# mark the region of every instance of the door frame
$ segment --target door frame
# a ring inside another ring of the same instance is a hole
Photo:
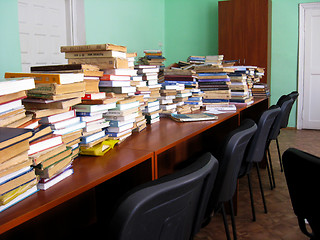
[[[298,56],[299,54],[298,61],[298,85],[299,99],[297,102],[297,129],[302,129],[303,123],[303,115],[304,93],[304,78],[305,70],[304,72],[305,60],[305,12],[307,9],[320,8],[320,2],[315,2],[317,3],[303,3],[299,4],[299,43]]]

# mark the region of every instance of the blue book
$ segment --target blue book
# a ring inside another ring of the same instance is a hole
[[[230,101],[226,99],[203,99],[203,103],[221,103],[219,102],[227,103]]]
[[[198,73],[198,76],[223,76],[228,74],[226,73],[221,72],[217,73]]]

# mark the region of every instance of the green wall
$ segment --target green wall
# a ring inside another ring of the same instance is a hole
[[[13,71],[21,71],[20,43],[19,36],[18,11],[17,1],[13,0],[0,0],[0,9],[2,9],[0,16],[0,27],[1,31],[0,44],[0,78],[3,78],[5,72]]]
[[[165,0],[165,49],[167,61],[169,64],[180,61],[186,61],[190,55],[214,55],[218,53],[218,0],[200,0],[196,1],[192,0]]]
[[[271,60],[271,104],[275,104],[278,98],[283,94],[285,94],[297,89],[298,75],[298,49],[299,27],[299,3],[316,2],[318,1],[296,0],[272,0],[272,37]],[[296,104],[295,104],[291,113],[288,126],[292,127],[296,127]]]
[[[87,44],[104,43],[110,43],[128,46],[128,52],[137,52],[139,56],[143,56],[143,50],[148,49],[160,49],[164,51],[164,0],[107,0],[85,0],[85,11],[86,33],[86,38]]]

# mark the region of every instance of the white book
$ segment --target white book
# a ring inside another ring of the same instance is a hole
[[[117,69],[110,69],[104,70],[104,73],[107,74],[121,75],[125,75],[136,76],[137,74],[137,70],[125,68],[119,68]]]
[[[103,113],[98,112],[100,113],[96,114],[95,114],[91,116],[81,116],[80,119],[81,121],[85,122],[89,123],[87,122],[91,122],[102,118],[103,117]]]
[[[64,128],[69,126],[72,125],[79,123],[81,121],[80,118],[81,117],[74,117],[61,121],[54,123],[53,123],[50,125],[52,130],[56,130]]]
[[[20,108],[22,107],[22,103],[21,99],[17,100],[16,100],[6,103],[0,105],[0,114],[15,109]]]
[[[72,125],[62,129],[56,130],[53,131],[54,134],[58,135],[62,135],[76,131],[81,129],[85,127],[86,125],[86,123],[84,122],[80,122],[80,123]]]
[[[116,109],[119,110],[125,110],[137,107],[139,107],[140,103],[139,101],[135,101],[133,102],[121,104],[116,104]]]
[[[102,131],[95,133],[88,136],[82,137],[81,143],[85,144],[88,143],[89,143],[105,136],[105,131]]]
[[[42,119],[38,122],[42,124],[53,123],[67,119],[74,117],[75,117],[75,110],[72,110],[70,111],[58,114],[52,115],[46,117],[40,118]]]
[[[172,104],[173,103],[173,99],[160,99],[160,103],[161,105],[168,104]]]
[[[116,107],[116,102],[107,104],[87,105],[77,105],[72,107],[77,111],[75,112],[100,112],[102,111],[111,109]]]
[[[130,80],[128,81],[112,80],[110,81],[100,81],[99,83],[99,87],[126,87],[131,86],[131,84]]]
[[[175,109],[176,108],[176,104],[170,104],[166,105],[160,105],[160,108],[163,110],[168,110]]]
[[[59,174],[53,178],[49,180],[44,182],[45,183],[39,183],[37,184],[37,188],[40,190],[46,190],[59,182],[73,174],[73,172],[74,172],[72,168],[70,168],[66,170]]]
[[[120,127],[108,127],[108,132],[120,132],[124,131],[128,129],[131,129],[133,127],[133,123],[129,123]]]
[[[123,116],[114,116],[106,115],[103,117],[107,120],[112,120],[123,121],[127,121],[131,119],[134,119],[139,116],[139,113],[137,112],[127,115]]]
[[[34,78],[27,77],[25,78],[8,78],[0,79],[0,95],[4,95],[18,92],[24,90],[28,90],[36,87],[35,86]]]
[[[86,126],[83,130],[85,132],[89,132],[94,131],[96,130],[105,128],[109,126],[110,125],[109,122],[105,122],[103,119],[103,122],[99,122],[95,124],[91,124]]]

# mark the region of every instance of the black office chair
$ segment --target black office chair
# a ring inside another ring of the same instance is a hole
[[[264,208],[265,213],[267,213],[267,208],[265,200],[263,188],[261,180],[260,172],[259,167],[259,161],[260,163],[265,155],[266,158],[266,153],[267,141],[270,130],[277,116],[280,112],[280,107],[273,105],[267,110],[262,113],[258,122],[257,126],[257,130],[254,135],[249,144],[246,151],[239,174],[239,178],[243,177],[243,176],[247,175],[252,211],[253,221],[256,220],[254,204],[252,191],[251,184],[251,176],[250,178],[251,169],[255,163],[257,171],[258,176],[260,189],[263,202]],[[269,165],[267,164],[269,176],[270,177]]]
[[[219,170],[208,206],[205,217],[206,223],[208,223],[212,213],[221,210],[223,216],[224,224],[226,232],[227,239],[231,239],[226,216],[225,212],[224,203],[228,202],[230,206],[232,225],[234,239],[238,238],[237,237],[236,230],[233,207],[232,199],[236,189],[238,176],[241,165],[246,148],[250,140],[257,129],[257,125],[252,120],[246,119],[248,120],[244,120],[240,127],[230,133],[227,137],[222,152],[222,156],[219,160]]]
[[[156,180],[142,185],[134,189],[127,194],[120,203],[112,219],[108,232],[110,239],[117,240],[126,240],[130,239],[135,240],[151,239],[176,240],[180,239],[185,240],[191,239],[199,231],[218,170],[218,162],[210,153],[206,153],[189,166],[180,171],[170,175],[165,176]]]
[[[270,144],[272,140],[276,140],[277,149],[278,153],[281,171],[283,171],[282,162],[279,144],[278,137],[279,136],[281,127],[285,121],[288,121],[288,115],[290,112],[293,103],[293,99],[289,96],[286,96],[280,106],[281,110],[276,119],[273,125],[269,135],[268,138],[267,148],[268,158],[268,162],[269,162],[272,179],[271,189],[275,188],[276,187],[274,175],[273,170],[272,161],[270,151]]]
[[[320,181],[320,158],[294,148],[290,148],[284,152],[283,157],[284,170],[289,192],[294,212],[298,219],[299,226],[302,232],[311,239],[320,239],[320,196],[316,186]],[[307,229],[305,220],[307,220],[312,232],[308,231]]]

